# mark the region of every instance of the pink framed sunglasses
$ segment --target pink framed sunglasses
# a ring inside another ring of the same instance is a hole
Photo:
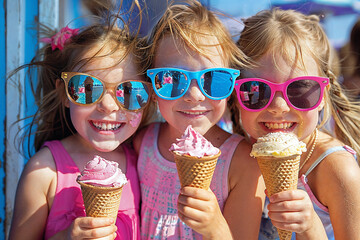
[[[299,111],[309,111],[319,106],[323,97],[325,87],[330,83],[328,78],[313,76],[301,76],[287,81],[283,83],[278,84],[259,78],[248,78],[240,79],[235,81],[235,89],[240,105],[245,109],[253,112],[260,111],[268,107],[272,101],[276,92],[281,91],[288,105]]]

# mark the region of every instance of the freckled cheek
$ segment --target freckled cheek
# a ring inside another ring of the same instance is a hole
[[[317,126],[319,119],[318,112],[313,110],[309,111],[300,113],[300,121],[298,128],[298,132],[297,134],[300,140],[301,140],[311,135]]]
[[[128,113],[129,122],[131,126],[135,128],[138,127],[142,119],[142,112],[138,112],[134,113]]]
[[[70,103],[70,116],[73,123],[79,123],[85,121],[87,121],[88,117],[92,112],[93,111],[92,106],[79,106],[72,103]]]
[[[259,130],[259,126],[257,121],[257,117],[258,115],[248,111],[241,109],[240,110],[240,123],[243,128],[246,132],[254,137],[258,136],[257,135],[256,131]]]

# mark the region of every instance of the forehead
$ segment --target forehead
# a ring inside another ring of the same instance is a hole
[[[303,76],[319,76],[319,68],[318,64],[311,54],[303,53],[302,56],[296,55],[294,51],[286,56],[285,56],[272,52],[268,52],[257,61],[257,66],[251,69],[243,71],[243,74],[247,77],[258,77],[277,82],[282,82],[296,77]]]
[[[216,37],[207,35],[197,40],[197,49],[192,48],[188,46],[183,41],[174,38],[170,35],[166,35],[160,40],[158,45],[154,62],[154,67],[176,67],[194,71],[212,67],[225,67],[228,65],[225,60],[223,52],[218,40]]]
[[[82,57],[85,61],[86,65],[73,69],[76,71],[91,74],[102,79],[106,81],[109,77],[115,80],[115,81],[131,79],[132,80],[140,79],[138,72],[138,68],[135,62],[134,55],[130,54],[124,58],[125,50],[123,49],[117,49],[114,53],[110,45],[103,48],[101,46],[97,45],[85,52]],[[91,59],[90,61],[86,61],[86,59]]]

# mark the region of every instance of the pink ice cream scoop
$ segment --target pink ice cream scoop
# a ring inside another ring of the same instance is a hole
[[[215,147],[205,138],[199,133],[193,129],[191,125],[189,125],[186,129],[184,133],[181,138],[177,139],[176,138],[177,142],[172,144],[170,149],[168,150],[176,152],[181,155],[186,155],[195,156],[200,158],[206,156],[210,156],[215,155],[219,153],[219,149]]]
[[[110,187],[118,187],[122,186],[127,183],[126,177],[118,167],[118,163],[111,161],[106,160],[98,156],[94,156],[94,158],[86,164],[84,169],[78,177],[78,181],[91,185],[95,186]]]

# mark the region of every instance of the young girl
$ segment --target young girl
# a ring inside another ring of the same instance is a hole
[[[232,92],[235,79],[239,76],[239,71],[230,68],[230,63],[238,58],[244,58],[221,23],[213,14],[199,3],[193,2],[186,5],[174,5],[168,8],[156,26],[151,36],[150,63],[152,68],[147,71],[152,81],[159,109],[166,122],[153,124],[141,131],[134,139],[135,149],[139,152],[138,169],[142,194],[141,225],[142,239],[201,239],[201,234],[204,238],[221,239],[232,239],[231,233],[235,239],[257,239],[264,197],[264,189],[256,162],[247,156],[251,149],[239,135],[231,135],[216,125],[222,116],[227,106],[227,98]],[[215,146],[220,148],[222,154],[219,158],[209,191],[188,187],[181,189],[173,156],[168,148],[181,136],[188,125],[202,134]]]
[[[294,191],[287,191],[272,195],[267,207],[269,216],[273,225],[278,228],[296,232],[296,239],[360,239],[360,169],[355,159],[360,151],[360,131],[358,127],[360,123],[360,108],[347,100],[331,68],[331,49],[327,38],[319,23],[318,16],[307,16],[292,10],[273,9],[259,13],[245,20],[245,27],[238,42],[239,48],[249,57],[253,67],[241,70],[241,79],[236,81],[235,87],[240,106],[240,114],[235,112],[236,108],[232,108],[236,120],[234,129],[239,131],[239,122],[247,133],[252,144],[257,138],[270,132],[282,131],[295,133],[300,140],[307,144],[307,152],[301,155],[298,188]],[[320,129],[330,116],[334,117],[336,138],[328,134]],[[251,89],[252,84],[258,85],[258,97],[255,102],[250,101]],[[266,229],[262,229],[261,236],[274,239]]]
[[[18,186],[14,213],[9,239],[115,239],[139,239],[139,216],[140,192],[136,166],[136,153],[124,142],[134,134],[145,115],[145,108],[150,97],[151,84],[144,81],[142,57],[140,51],[139,40],[129,35],[128,31],[111,25],[95,24],[82,30],[65,28],[50,38],[42,40],[48,43],[27,67],[38,72],[36,95],[38,110],[33,119],[32,125],[37,127],[35,138],[35,146],[37,153],[30,159],[25,167]],[[112,219],[86,217],[80,188],[76,179],[85,165],[96,154],[108,160],[117,162],[122,171],[127,175],[128,183],[123,187],[122,197],[116,223]]]

